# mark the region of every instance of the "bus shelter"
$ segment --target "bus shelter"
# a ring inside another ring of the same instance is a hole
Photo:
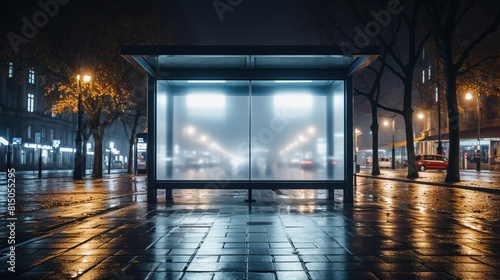
[[[122,46],[122,55],[131,63],[148,74],[148,123],[147,176],[148,202],[156,203],[158,189],[166,189],[167,199],[172,199],[172,189],[249,189],[249,201],[253,189],[328,189],[328,199],[333,199],[333,189],[343,189],[345,203],[353,203],[353,167],[352,80],[353,74],[378,57],[378,49],[366,48],[356,55],[343,55],[340,48],[312,46],[302,47],[284,46],[280,47],[154,46]]]

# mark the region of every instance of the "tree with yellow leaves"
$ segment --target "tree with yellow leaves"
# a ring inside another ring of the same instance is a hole
[[[7,54],[9,61],[13,61],[17,64],[37,68],[40,76],[44,76],[45,85],[48,90],[45,102],[48,109],[55,105],[54,113],[78,112],[78,95],[82,96],[82,112],[85,122],[81,130],[84,142],[93,137],[95,144],[95,150],[93,166],[93,177],[102,177],[102,142],[105,130],[113,122],[132,108],[135,100],[131,98],[132,90],[138,82],[143,80],[144,76],[120,56],[120,47],[124,45],[164,45],[188,43],[190,38],[189,27],[185,22],[181,12],[174,2],[125,2],[117,0],[104,1],[91,0],[82,2],[72,2],[64,7],[34,38],[19,46],[19,51],[14,55]],[[76,76],[90,74],[92,78],[91,82],[78,84]]]
[[[102,145],[102,141],[106,128],[123,114],[128,103],[130,102],[128,89],[124,86],[113,84],[98,78],[94,81],[87,83],[83,83],[79,82],[77,77],[72,77],[70,85],[59,81],[54,88],[50,90],[47,96],[54,95],[54,91],[59,94],[57,99],[51,99],[54,105],[53,110],[56,113],[63,113],[78,112],[78,99],[81,98],[81,106],[87,117],[87,119],[83,127],[78,130],[89,131],[95,142],[95,147],[92,177],[102,177],[102,158],[103,152]],[[88,132],[85,138],[88,139]]]

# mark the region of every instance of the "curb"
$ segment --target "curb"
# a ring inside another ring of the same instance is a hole
[[[489,193],[496,194],[500,194],[500,190],[496,189],[483,188],[479,187],[466,186],[456,185],[448,183],[430,182],[413,180],[409,179],[393,178],[381,177],[369,175],[360,175],[356,174],[356,176],[375,179],[386,180],[397,181],[401,182],[414,183],[429,185],[445,187],[449,187],[463,189],[476,191]]]

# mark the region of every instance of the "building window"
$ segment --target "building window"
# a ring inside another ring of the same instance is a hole
[[[431,80],[431,75],[432,77],[431,73],[432,75],[431,70],[431,66],[429,66],[428,69],[428,80]]]
[[[55,105],[52,105],[52,107],[51,114],[52,118],[56,118],[57,117],[57,113],[54,112],[55,109]]]
[[[34,94],[28,94],[28,105],[27,103],[28,112],[34,112]]]
[[[54,130],[52,129],[50,129],[49,134],[49,140],[51,143],[54,139]]]
[[[31,126],[28,126],[27,129],[27,138],[30,139],[31,139],[31,129],[32,131]]]
[[[8,77],[11,78],[13,77],[13,62],[9,62]]]
[[[35,84],[35,72],[32,68],[31,70],[30,68],[28,78],[28,82],[31,84]]]
[[[422,83],[425,83],[426,77],[426,72],[424,69],[422,72]]]

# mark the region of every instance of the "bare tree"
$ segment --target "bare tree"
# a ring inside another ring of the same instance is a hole
[[[367,68],[375,77],[369,80],[363,79],[363,86],[359,85],[354,89],[355,95],[362,96],[369,102],[372,121],[370,128],[372,132],[372,175],[380,175],[379,158],[378,154],[379,138],[378,110],[379,100],[381,93],[381,81],[384,74],[385,66],[383,62],[379,61],[377,66],[370,65]],[[383,51],[380,60],[384,60],[387,53],[386,51]]]
[[[446,98],[447,100],[450,142],[449,161],[448,170],[446,178],[446,182],[460,182],[460,176],[459,170],[460,166],[460,133],[459,110],[457,96],[457,79],[460,75],[468,72],[476,64],[483,63],[490,58],[481,59],[476,63],[471,64],[469,61],[475,49],[479,47],[486,39],[497,31],[499,27],[500,17],[500,7],[497,1],[484,1],[466,0],[446,1],[426,0],[425,3],[432,20],[434,33],[438,39],[441,47],[444,66],[446,85]],[[485,23],[474,27],[474,29],[467,33],[464,29],[464,22],[468,19],[468,24],[472,23],[471,18],[477,19],[478,11],[482,11],[484,19],[477,23]],[[468,38],[464,40],[463,34],[466,34]],[[488,21],[487,14],[491,15]],[[493,14],[491,14],[493,8]]]
[[[403,87],[401,93],[402,107],[378,104],[378,107],[390,112],[402,115],[405,123],[405,134],[407,143],[408,165],[407,178],[418,178],[418,171],[416,167],[413,130],[413,101],[415,70],[425,44],[431,35],[422,31],[422,26],[425,26],[425,19],[422,15],[424,0],[407,1],[404,6],[377,1],[366,3],[350,2],[350,6],[341,8],[335,2],[319,0],[305,2],[304,6],[313,8],[302,9],[310,14],[306,19],[309,23],[320,35],[323,40],[328,39],[353,53],[358,49],[369,44],[380,44],[387,52],[387,56],[382,62],[392,75],[400,81]]]

